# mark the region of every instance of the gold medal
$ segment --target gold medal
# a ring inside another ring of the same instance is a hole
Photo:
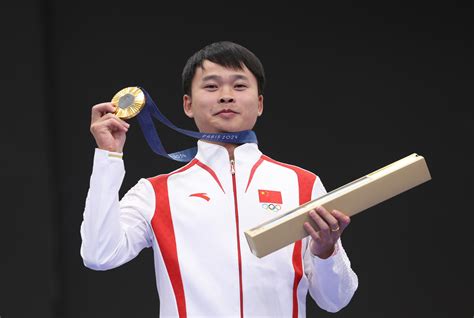
[[[129,119],[137,115],[142,109],[145,105],[145,96],[143,92],[140,88],[136,87],[128,87],[121,90],[113,97],[111,102],[115,105],[116,109],[114,113],[121,119]]]

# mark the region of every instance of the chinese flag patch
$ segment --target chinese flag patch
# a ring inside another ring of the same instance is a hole
[[[259,202],[270,203],[282,204],[282,198],[281,193],[280,191],[264,190],[258,190],[259,196]]]

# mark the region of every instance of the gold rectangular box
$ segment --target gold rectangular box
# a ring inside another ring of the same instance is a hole
[[[424,158],[418,154],[414,153],[408,156],[334,190],[318,198],[300,206],[245,232],[246,237],[252,253],[258,257],[262,257],[309,235],[303,228],[304,222],[309,222],[314,226],[315,224],[307,213],[318,206],[322,206],[329,211],[336,209],[350,216],[354,215],[375,205],[423,183],[430,180],[431,176]]]

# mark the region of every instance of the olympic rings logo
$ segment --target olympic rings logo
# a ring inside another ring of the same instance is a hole
[[[281,206],[279,204],[275,204],[271,203],[270,204],[264,203],[263,205],[262,203],[262,208],[267,209],[265,210],[277,211],[281,210]]]

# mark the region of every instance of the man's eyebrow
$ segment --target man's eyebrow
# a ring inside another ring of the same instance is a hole
[[[202,78],[202,81],[215,80],[217,81],[222,80],[222,77],[218,75],[207,75]],[[233,75],[229,76],[234,80],[242,79],[243,80],[248,80],[248,77],[244,75],[238,74]]]

